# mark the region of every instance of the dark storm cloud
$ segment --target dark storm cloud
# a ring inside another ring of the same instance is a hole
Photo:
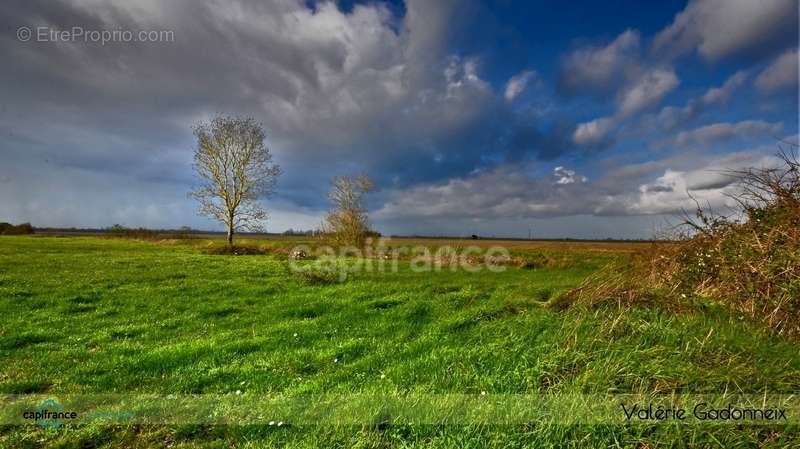
[[[128,189],[149,181],[190,184],[191,125],[218,112],[254,116],[265,124],[270,144],[285,172],[278,195],[301,206],[322,207],[329,179],[332,175],[368,169],[382,186],[403,186],[460,175],[507,158],[553,158],[568,150],[567,143],[527,122],[510,128],[496,119],[515,116],[502,94],[481,78],[480,60],[448,54],[449,19],[455,15],[455,1],[409,1],[402,19],[381,4],[355,5],[347,14],[332,3],[317,3],[311,8],[299,0],[265,2],[246,1],[96,2],[13,1],[3,16],[2,25],[6,31],[0,46],[4,58],[15,62],[0,74],[5,106],[0,112],[4,126],[15,131],[16,139],[0,144],[7,157],[29,167],[44,160],[53,167],[73,168],[128,177]],[[18,42],[12,34],[20,26],[66,30],[79,26],[86,30],[166,30],[174,33],[173,42]]]

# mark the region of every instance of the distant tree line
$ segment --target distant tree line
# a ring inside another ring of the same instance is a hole
[[[26,235],[34,233],[34,229],[30,223],[24,223],[17,225],[9,224],[11,223],[2,222],[0,225],[0,235]]]
[[[113,237],[144,240],[173,239],[184,239],[193,238],[195,231],[185,225],[177,230],[163,230],[151,229],[140,227],[132,228],[119,224],[115,224],[102,231]]]
[[[295,230],[291,228],[290,228],[285,231],[282,234],[286,236],[315,236],[319,234],[319,230]]]

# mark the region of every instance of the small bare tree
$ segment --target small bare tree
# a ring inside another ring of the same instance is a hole
[[[194,167],[202,183],[190,195],[200,202],[199,213],[215,219],[226,225],[228,245],[233,245],[234,232],[242,230],[257,231],[263,229],[262,223],[267,217],[267,212],[258,201],[271,195],[280,172],[279,166],[272,163],[272,155],[264,142],[265,134],[261,125],[251,118],[218,116],[209,123],[202,123],[194,127],[194,134],[197,139],[197,146],[194,157]]]
[[[332,190],[329,194],[329,199],[334,203],[334,209],[329,212],[326,218],[326,230],[337,244],[361,246],[370,231],[364,195],[373,190],[374,184],[365,172],[357,177],[343,176],[334,178]]]

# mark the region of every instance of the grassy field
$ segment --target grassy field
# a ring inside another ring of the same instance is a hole
[[[205,241],[155,243],[103,238],[1,237],[0,242],[0,394],[89,394],[226,395],[246,397],[274,394],[296,395],[419,394],[431,396],[452,394],[497,395],[624,393],[796,393],[800,386],[800,353],[796,343],[771,337],[757,325],[698,298],[694,309],[679,314],[656,306],[620,309],[612,305],[559,311],[542,307],[542,303],[573,287],[606,264],[625,260],[640,244],[505,242],[513,254],[557,256],[560,263],[531,269],[510,266],[501,272],[414,272],[403,260],[397,273],[356,272],[341,282],[315,283],[292,272],[281,253],[245,256],[209,255]],[[262,422],[239,425],[130,425],[95,423],[48,429],[33,425],[0,427],[0,447],[440,447],[798,447],[800,432],[795,426],[628,424],[563,425],[551,422],[504,425],[488,423],[424,424],[301,425],[288,422],[282,428]],[[259,242],[283,248],[295,241]]]

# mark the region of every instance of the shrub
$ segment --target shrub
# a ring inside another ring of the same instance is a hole
[[[742,192],[737,199],[740,206],[738,215],[732,218],[716,215],[698,206],[694,217],[687,216],[678,229],[678,241],[656,245],[653,251],[642,255],[626,268],[615,267],[559,298],[553,305],[563,306],[576,303],[616,302],[622,304],[659,302],[673,305],[686,303],[685,299],[694,296],[706,297],[722,303],[738,312],[764,322],[774,333],[800,337],[800,164],[795,156],[783,151],[778,154],[782,162],[779,167],[753,169],[731,172],[737,179]]]
[[[365,201],[366,194],[373,190],[374,184],[365,173],[356,177],[344,176],[334,178],[332,189],[328,196],[334,205],[334,209],[330,211],[326,217],[322,232],[327,240],[336,245],[362,247],[369,236],[380,235],[370,229]]]
[[[776,168],[752,169],[732,173],[738,177],[742,192],[738,199],[742,216],[739,220],[713,215],[698,207],[694,218],[687,218],[682,225],[692,233],[677,245],[665,246],[649,259],[647,265],[648,278],[654,285],[668,288],[673,292],[684,295],[694,294],[711,297],[723,301],[736,310],[763,321],[778,333],[800,335],[800,233],[800,164],[792,154],[781,152],[782,165]]]

